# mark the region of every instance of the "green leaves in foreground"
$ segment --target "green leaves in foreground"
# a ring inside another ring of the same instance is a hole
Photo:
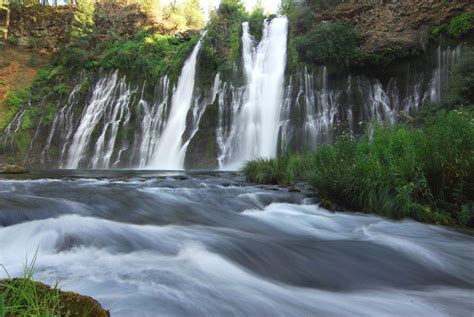
[[[441,111],[427,118],[424,126],[419,129],[403,125],[376,127],[372,136],[366,135],[358,139],[342,138],[333,145],[323,145],[315,152],[296,155],[288,155],[278,160],[261,160],[249,162],[243,171],[248,181],[263,183],[275,183],[286,184],[301,180],[308,181],[324,198],[339,202],[351,209],[379,214],[399,219],[405,217],[410,217],[420,221],[448,225],[474,226],[474,112],[468,108],[449,112]]]

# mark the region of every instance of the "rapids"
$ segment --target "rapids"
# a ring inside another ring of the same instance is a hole
[[[173,173],[113,171],[50,171],[9,179],[0,179],[0,262],[12,276],[21,275],[26,256],[31,258],[38,248],[36,279],[53,284],[59,279],[62,288],[94,297],[115,316],[425,316],[468,316],[473,313],[474,281],[474,236],[470,233],[417,223],[408,220],[397,222],[375,216],[352,213],[331,213],[318,206],[312,198],[277,187],[257,186],[244,183],[240,177],[230,173]]]

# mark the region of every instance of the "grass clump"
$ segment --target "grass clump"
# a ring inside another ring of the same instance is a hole
[[[373,133],[365,135],[358,139],[343,137],[333,145],[323,145],[315,152],[289,155],[277,160],[261,160],[250,163],[242,170],[248,181],[286,184],[301,180],[309,182],[320,194],[323,198],[339,203],[355,210],[379,214],[398,219],[409,217],[420,221],[445,225],[474,226],[474,111],[466,108],[449,112],[441,111],[427,118],[423,127],[419,129],[404,125],[376,127]]]
[[[47,317],[63,316],[78,317],[106,317],[110,316],[109,312],[103,309],[96,301],[91,298],[82,296],[69,292],[64,292],[59,289],[58,283],[53,287],[34,281],[33,277],[38,254],[36,251],[31,263],[26,262],[23,275],[19,278],[9,278],[5,280],[0,280],[0,317],[15,317],[19,316],[24,317],[36,316]]]
[[[23,276],[21,278],[4,280],[0,280],[0,293],[3,298],[4,304],[3,310],[5,316],[60,316],[60,292],[57,286],[51,288],[44,286],[40,286],[32,279],[37,258],[36,252],[30,264],[25,264]]]

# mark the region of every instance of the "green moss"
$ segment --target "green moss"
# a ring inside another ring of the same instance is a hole
[[[61,83],[62,84],[55,85],[52,89],[52,91],[56,94],[61,96],[68,95],[70,91],[70,87],[68,85]]]
[[[30,134],[27,132],[29,131],[21,130],[15,135],[15,144],[20,154],[20,157],[24,158],[28,150],[31,141]]]
[[[52,126],[51,125],[56,115],[57,111],[57,109],[55,105],[51,103],[50,103],[45,106],[43,106],[42,112],[44,112],[45,113],[43,118],[42,125],[44,125],[46,127]]]
[[[5,117],[1,118],[0,123],[0,130],[3,130],[14,116],[28,101],[31,96],[31,93],[29,89],[24,89],[17,91],[13,91],[8,92],[6,99],[6,104],[8,108],[8,111]]]

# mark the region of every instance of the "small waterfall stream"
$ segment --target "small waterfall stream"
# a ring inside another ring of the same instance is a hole
[[[97,125],[102,124],[101,134],[96,141],[91,161],[90,167],[95,168],[105,168],[109,167],[110,161],[115,148],[115,142],[123,116],[129,117],[129,104],[132,91],[124,78],[119,79],[117,70],[109,77],[105,77],[97,83],[92,97],[82,116],[78,127],[73,137],[73,140],[70,146],[66,168],[71,169],[76,169],[80,167],[81,161],[86,156],[93,132],[97,129]],[[114,98],[114,95],[118,95],[118,97]]]

